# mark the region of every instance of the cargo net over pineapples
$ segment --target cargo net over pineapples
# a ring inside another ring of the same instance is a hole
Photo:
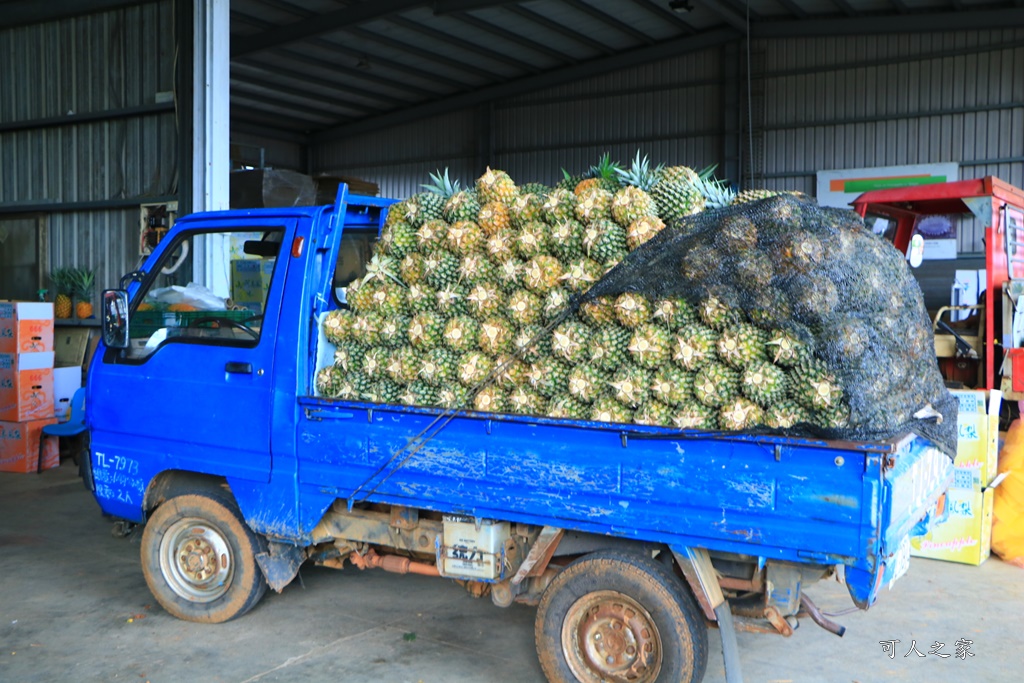
[[[519,186],[506,173],[489,169],[468,191],[439,172],[427,190],[393,206],[365,276],[346,291],[351,310],[332,311],[323,322],[324,335],[336,346],[335,364],[318,372],[317,391],[324,396],[354,400],[715,431],[783,434],[838,439],[885,440],[913,431],[952,455],[956,446],[956,408],[934,362],[932,332],[919,288],[898,251],[872,234],[852,211],[820,207],[806,196],[758,191],[735,194],[709,176],[686,167],[653,168],[640,156],[625,170],[605,158],[582,179],[568,176],[555,188],[532,183]]]

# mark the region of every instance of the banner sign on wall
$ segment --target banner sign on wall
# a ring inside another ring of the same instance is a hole
[[[850,169],[817,171],[816,197],[819,205],[843,208],[850,208],[854,199],[864,192],[875,190],[959,181],[959,167],[957,162]]]

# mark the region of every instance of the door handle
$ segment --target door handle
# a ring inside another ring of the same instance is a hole
[[[252,364],[247,362],[227,362],[225,366],[226,372],[236,374],[252,374]]]

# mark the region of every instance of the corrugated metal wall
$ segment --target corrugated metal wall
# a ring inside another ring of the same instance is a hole
[[[167,0],[100,14],[0,31],[0,122],[13,123],[66,115],[117,110],[155,103],[156,93],[172,91],[174,49],[171,3]],[[173,110],[144,115],[0,133],[0,203],[42,204],[110,200],[146,196],[170,195],[176,193],[177,147]],[[54,212],[49,215],[50,267],[73,265],[97,270],[97,289],[116,284],[118,276],[138,263],[138,208],[128,209]]]
[[[814,193],[816,170],[959,161],[961,179],[994,175],[1018,186],[1024,185],[1024,29],[1004,30],[894,36],[874,36],[754,42],[752,49],[755,185]],[[982,230],[971,221],[963,222],[959,236],[961,253],[982,251]]]
[[[412,123],[311,150],[313,170],[345,173],[377,182],[386,196],[404,197],[416,192],[428,173],[448,165],[451,175],[469,183],[484,170],[477,158],[481,149],[491,149],[484,162],[509,172],[517,181],[554,183],[561,178],[560,168],[583,172],[605,152],[626,163],[639,150],[657,162],[680,163],[698,167],[717,162],[722,155],[721,70],[720,50],[710,50],[649,65],[623,70],[492,104],[482,112],[467,110]]]

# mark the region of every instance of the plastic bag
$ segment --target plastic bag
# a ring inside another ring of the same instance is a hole
[[[1018,419],[1011,425],[999,458],[999,474],[1008,474],[995,489],[993,508],[993,522],[991,547],[992,551],[1005,561],[1024,569],[1024,424]]]
[[[172,286],[156,289],[149,293],[148,298],[154,299],[155,303],[166,305],[183,304],[192,306],[198,310],[211,311],[221,311],[226,310],[226,300],[218,296],[205,286],[190,282],[186,287]]]

